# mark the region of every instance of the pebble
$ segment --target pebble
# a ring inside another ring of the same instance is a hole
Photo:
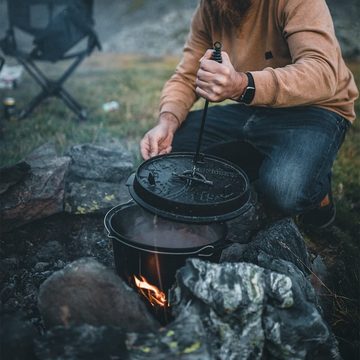
[[[50,264],[47,262],[39,262],[35,264],[34,270],[37,272],[42,272],[46,270],[49,266]]]
[[[54,268],[58,269],[62,269],[66,264],[64,261],[60,260],[59,260],[55,262],[54,267]]]

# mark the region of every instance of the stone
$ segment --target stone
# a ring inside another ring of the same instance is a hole
[[[271,358],[282,359],[340,359],[335,338],[324,321],[317,305],[315,293],[303,273],[295,265],[283,260],[275,260],[270,264],[274,271],[250,263],[230,263],[216,264],[202,261],[198,259],[189,259],[186,265],[177,272],[177,286],[173,292],[171,300],[174,305],[174,314],[180,316],[184,311],[197,315],[204,327],[207,341],[211,348],[211,352],[216,359],[262,359],[267,353]],[[261,262],[268,264],[270,260],[260,258]]]
[[[242,260],[243,254],[244,252],[247,247],[247,244],[242,244],[236,243],[227,247],[222,251],[220,259],[220,263],[227,262],[239,262],[241,258]]]
[[[291,218],[284,218],[271,224],[263,230],[259,231],[239,257],[236,261],[243,261],[258,264],[258,257],[261,252],[268,254],[270,259],[274,258],[288,261],[294,264],[305,274],[309,274],[311,270],[311,264],[309,255],[307,251],[305,242],[299,230],[294,222]],[[265,263],[260,266],[268,268]]]
[[[80,179],[94,180],[100,182],[105,182],[118,183],[129,176],[133,168],[133,164],[131,154],[119,143],[112,143],[110,141],[108,145],[104,146],[89,144],[76,145],[70,148],[67,154],[72,159],[69,171],[69,175]]]
[[[270,276],[269,285],[276,290],[269,293],[269,301],[265,304],[264,319],[264,326],[267,342],[267,350],[272,354],[274,358],[286,359],[291,358],[309,358],[322,360],[333,359],[341,359],[336,338],[323,318],[323,313],[318,304],[318,300],[315,291],[310,282],[299,269],[298,267],[291,263],[281,260],[276,259],[270,260],[267,254],[262,254],[259,258],[259,262],[267,265],[271,264],[270,268],[274,271],[284,274],[291,280],[291,290],[294,301],[294,305],[288,308],[287,311],[280,311],[276,305],[284,292],[285,288],[278,284],[278,280],[274,277]]]
[[[65,199],[65,211],[74,214],[88,214],[97,213],[104,214],[111,208],[121,203],[128,201],[130,197],[125,183],[133,168],[133,164],[131,154],[117,141],[109,142],[106,146],[87,144],[72,146],[67,153],[72,158],[67,183]]]
[[[24,161],[22,161],[12,166],[8,166],[0,168],[0,195],[4,193],[12,186],[16,184],[25,177],[29,173],[30,169],[31,168],[29,164]]]
[[[57,157],[55,151],[54,146],[50,144],[46,144],[37,149],[24,160],[31,168],[29,173],[13,186],[9,187],[7,191],[0,195],[0,212],[1,232],[5,232],[34,220],[43,218],[63,211],[65,176],[71,159],[67,157]]]
[[[32,165],[40,166],[46,164],[46,160],[50,158],[54,158],[58,156],[56,151],[55,144],[51,142],[49,142],[40,146],[32,151],[30,155],[28,155],[25,159],[30,161]]]
[[[126,343],[128,348],[130,359],[139,360],[167,360],[171,358],[185,360],[206,360],[215,359],[212,355],[210,346],[207,342],[205,330],[200,317],[198,313],[192,311],[192,307],[185,309],[176,319],[167,326],[159,329],[157,333],[139,334],[134,333],[128,335]]]
[[[65,198],[65,211],[74,214],[82,214],[80,215],[95,213],[105,214],[109,209],[119,204],[130,200],[130,196],[124,181],[117,183],[104,182],[88,180],[84,180],[77,182],[70,182],[67,187]]]
[[[59,326],[45,333],[43,337],[36,340],[35,345],[35,352],[38,360],[52,360],[56,359],[67,360],[77,360],[81,359],[94,360],[128,360],[127,351],[125,344],[125,334],[121,328],[101,326],[97,327],[87,324],[67,327]]]
[[[38,307],[46,327],[50,328],[59,325],[65,326],[87,324],[98,326],[116,326],[127,332],[135,331],[142,332],[150,332],[155,330],[158,326],[157,322],[149,314],[139,296],[111,271],[93,259],[83,258],[68,265],[63,269],[53,273],[40,287],[38,299]]]
[[[45,262],[39,262],[35,264],[34,269],[37,272],[42,272],[47,269],[50,265],[49,263]]]
[[[166,327],[160,328],[157,332],[139,333],[131,333],[125,334],[122,328],[107,326],[94,326],[86,324],[66,327],[58,326],[45,333],[43,337],[36,340],[36,356],[41,360],[65,359],[70,360],[86,359],[133,360],[167,360],[171,358],[185,360],[206,360],[213,359],[209,346],[206,341],[205,330],[198,315],[185,310],[180,317]]]
[[[233,264],[231,263],[215,264],[195,259],[187,260],[187,265],[179,270],[176,277],[178,286],[175,290],[174,297],[171,301],[175,306],[175,314],[180,316],[183,311],[190,311],[199,317],[205,329],[207,341],[211,348],[211,352],[216,359],[261,359],[265,341],[264,332],[262,328],[262,315],[265,292],[264,270],[255,265],[240,263]],[[185,310],[186,306],[193,308]]]

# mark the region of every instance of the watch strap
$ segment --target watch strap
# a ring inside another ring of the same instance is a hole
[[[250,104],[254,98],[255,94],[255,86],[254,79],[251,73],[249,72],[247,72],[245,73],[248,79],[248,84],[240,98],[240,101],[246,104]]]

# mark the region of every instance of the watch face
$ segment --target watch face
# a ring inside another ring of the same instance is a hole
[[[255,93],[255,88],[251,86],[248,86],[245,91],[243,95],[243,97],[242,101],[247,104],[250,104],[254,97]]]

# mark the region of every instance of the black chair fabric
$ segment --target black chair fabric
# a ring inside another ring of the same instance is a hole
[[[94,22],[92,17],[93,1],[85,0],[8,0],[9,23],[11,28],[18,28],[34,37],[34,46],[31,55],[38,60],[55,61],[59,60],[73,47],[81,40],[90,35],[98,42],[96,35],[92,29]]]
[[[86,56],[90,55],[96,47],[102,49],[93,27],[93,0],[7,0],[9,23],[9,28],[5,37],[0,42],[0,46],[5,55],[14,56],[25,68],[29,73],[39,84],[43,90],[40,94],[36,96],[26,109],[22,113],[21,117],[26,117],[45,98],[51,96],[60,97],[80,118],[84,118],[85,110],[63,89],[62,85]],[[33,62],[37,61],[45,61],[56,62],[60,60],[65,60],[74,58],[74,62],[57,81],[49,80]],[[33,46],[31,51],[18,48],[15,29],[19,29],[33,37]],[[87,41],[85,46],[75,51],[71,50],[82,40]]]

